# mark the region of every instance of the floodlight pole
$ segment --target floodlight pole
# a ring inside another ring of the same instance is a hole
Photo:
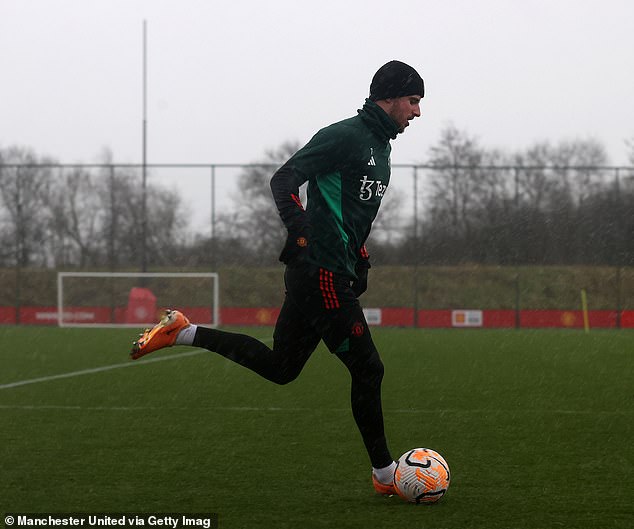
[[[141,208],[142,218],[141,222],[142,232],[141,259],[141,266],[142,272],[147,272],[147,184],[147,21],[143,19],[143,111],[142,134],[142,193]]]

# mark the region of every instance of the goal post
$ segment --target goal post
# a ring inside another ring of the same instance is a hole
[[[167,308],[181,310],[193,323],[213,327],[219,326],[219,278],[217,273],[105,272],[57,272],[57,319],[59,327],[150,327],[156,324],[158,313]]]

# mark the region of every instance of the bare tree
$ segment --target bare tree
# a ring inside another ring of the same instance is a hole
[[[490,166],[503,162],[504,156],[500,151],[485,149],[479,145],[478,140],[459,130],[453,124],[442,130],[439,142],[430,149],[429,164],[434,167],[429,180],[429,202],[424,230],[427,247],[443,248],[444,259],[452,260],[457,257],[453,250],[447,251],[450,246],[468,260],[476,258],[483,247],[474,235],[485,225],[498,222],[498,217],[503,216],[511,189],[509,180],[503,172],[491,169]]]
[[[482,153],[475,139],[469,137],[451,125],[442,131],[439,143],[430,149],[429,163],[436,168],[432,175],[430,186],[432,191],[430,195],[432,203],[430,209],[432,217],[443,223],[456,234],[467,234],[470,228],[469,209],[476,194],[479,183],[473,171],[482,161]]]
[[[147,208],[147,238],[143,240],[141,199],[142,193],[139,174],[135,171],[124,168],[117,168],[112,178],[102,179],[102,185],[108,189],[108,197],[102,192],[102,207],[107,220],[102,225],[102,237],[114,236],[111,247],[115,254],[109,258],[116,259],[119,265],[139,265],[140,245],[146,245],[149,256],[148,260],[150,267],[182,264],[181,250],[186,241],[186,236],[188,227],[180,196],[171,189],[165,189],[157,185],[147,184],[147,203],[152,206]]]
[[[522,200],[527,200],[529,205],[538,208],[555,205],[561,207],[562,203],[578,204],[599,189],[605,181],[600,167],[607,164],[607,154],[604,146],[595,139],[564,141],[554,145],[547,141],[537,143],[514,157],[515,164],[522,169],[519,174],[519,194]]]
[[[2,256],[5,261],[23,267],[33,264],[45,265],[45,256],[42,249],[47,227],[45,217],[42,212],[44,193],[50,174],[50,168],[37,166],[37,164],[50,163],[48,159],[38,159],[31,150],[18,147],[11,147],[0,152],[0,164],[21,164],[21,167],[2,167],[0,174],[0,205],[2,209],[2,224],[1,235],[4,248],[10,248],[14,250],[3,251]]]
[[[531,261],[570,262],[579,262],[585,259],[583,255],[589,253],[585,250],[583,241],[588,241],[588,233],[591,228],[596,231],[602,223],[602,218],[596,218],[596,197],[612,186],[611,175],[601,168],[607,164],[607,155],[603,145],[594,139],[583,140],[579,139],[553,144],[547,141],[540,142],[515,155],[515,161],[519,167],[517,175],[518,189],[518,210],[523,210],[524,238],[533,245],[526,245],[522,251],[524,255],[532,254]],[[583,207],[587,201],[592,201],[592,207]]]
[[[94,265],[99,264],[98,256],[104,242],[98,237],[102,215],[97,187],[92,174],[82,168],[73,168],[56,178],[48,197],[48,208],[50,212],[50,227],[54,229],[57,240],[65,247],[68,243],[72,247],[77,256],[63,256],[83,268],[89,264]]]
[[[230,213],[225,213],[219,217],[219,238],[225,240],[237,237],[247,242],[253,256],[263,262],[275,262],[285,239],[284,227],[277,213],[276,207],[270,189],[270,179],[276,169],[280,166],[298,150],[299,146],[296,142],[286,142],[276,149],[267,151],[263,160],[246,167],[238,177],[238,190],[231,195],[233,206]],[[302,199],[305,204],[305,195],[302,191]]]

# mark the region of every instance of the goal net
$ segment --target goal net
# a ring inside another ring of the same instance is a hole
[[[217,273],[140,273],[96,272],[59,272],[57,277],[58,283],[58,323],[60,327],[151,327],[157,323],[160,312],[167,308],[181,310],[192,323],[214,327],[219,324],[219,281]]]

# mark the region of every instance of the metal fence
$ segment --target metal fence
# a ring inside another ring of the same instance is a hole
[[[533,306],[566,308],[577,300],[579,288],[591,289],[597,309],[619,309],[634,305],[634,287],[630,286],[633,265],[634,167],[468,166],[393,165],[390,187],[372,233],[373,273],[382,299],[369,298],[371,303],[415,307],[483,306],[511,308]],[[282,243],[282,229],[265,182],[276,166],[259,164],[24,164],[0,166],[0,268],[3,277],[0,287],[0,307],[49,303],[49,276],[59,270],[114,271],[221,271],[221,298],[231,303],[241,295],[253,306],[272,298],[270,289],[236,269],[252,267],[281,270],[274,259]],[[253,191],[245,200],[245,185]],[[248,252],[259,243],[261,250]]]

